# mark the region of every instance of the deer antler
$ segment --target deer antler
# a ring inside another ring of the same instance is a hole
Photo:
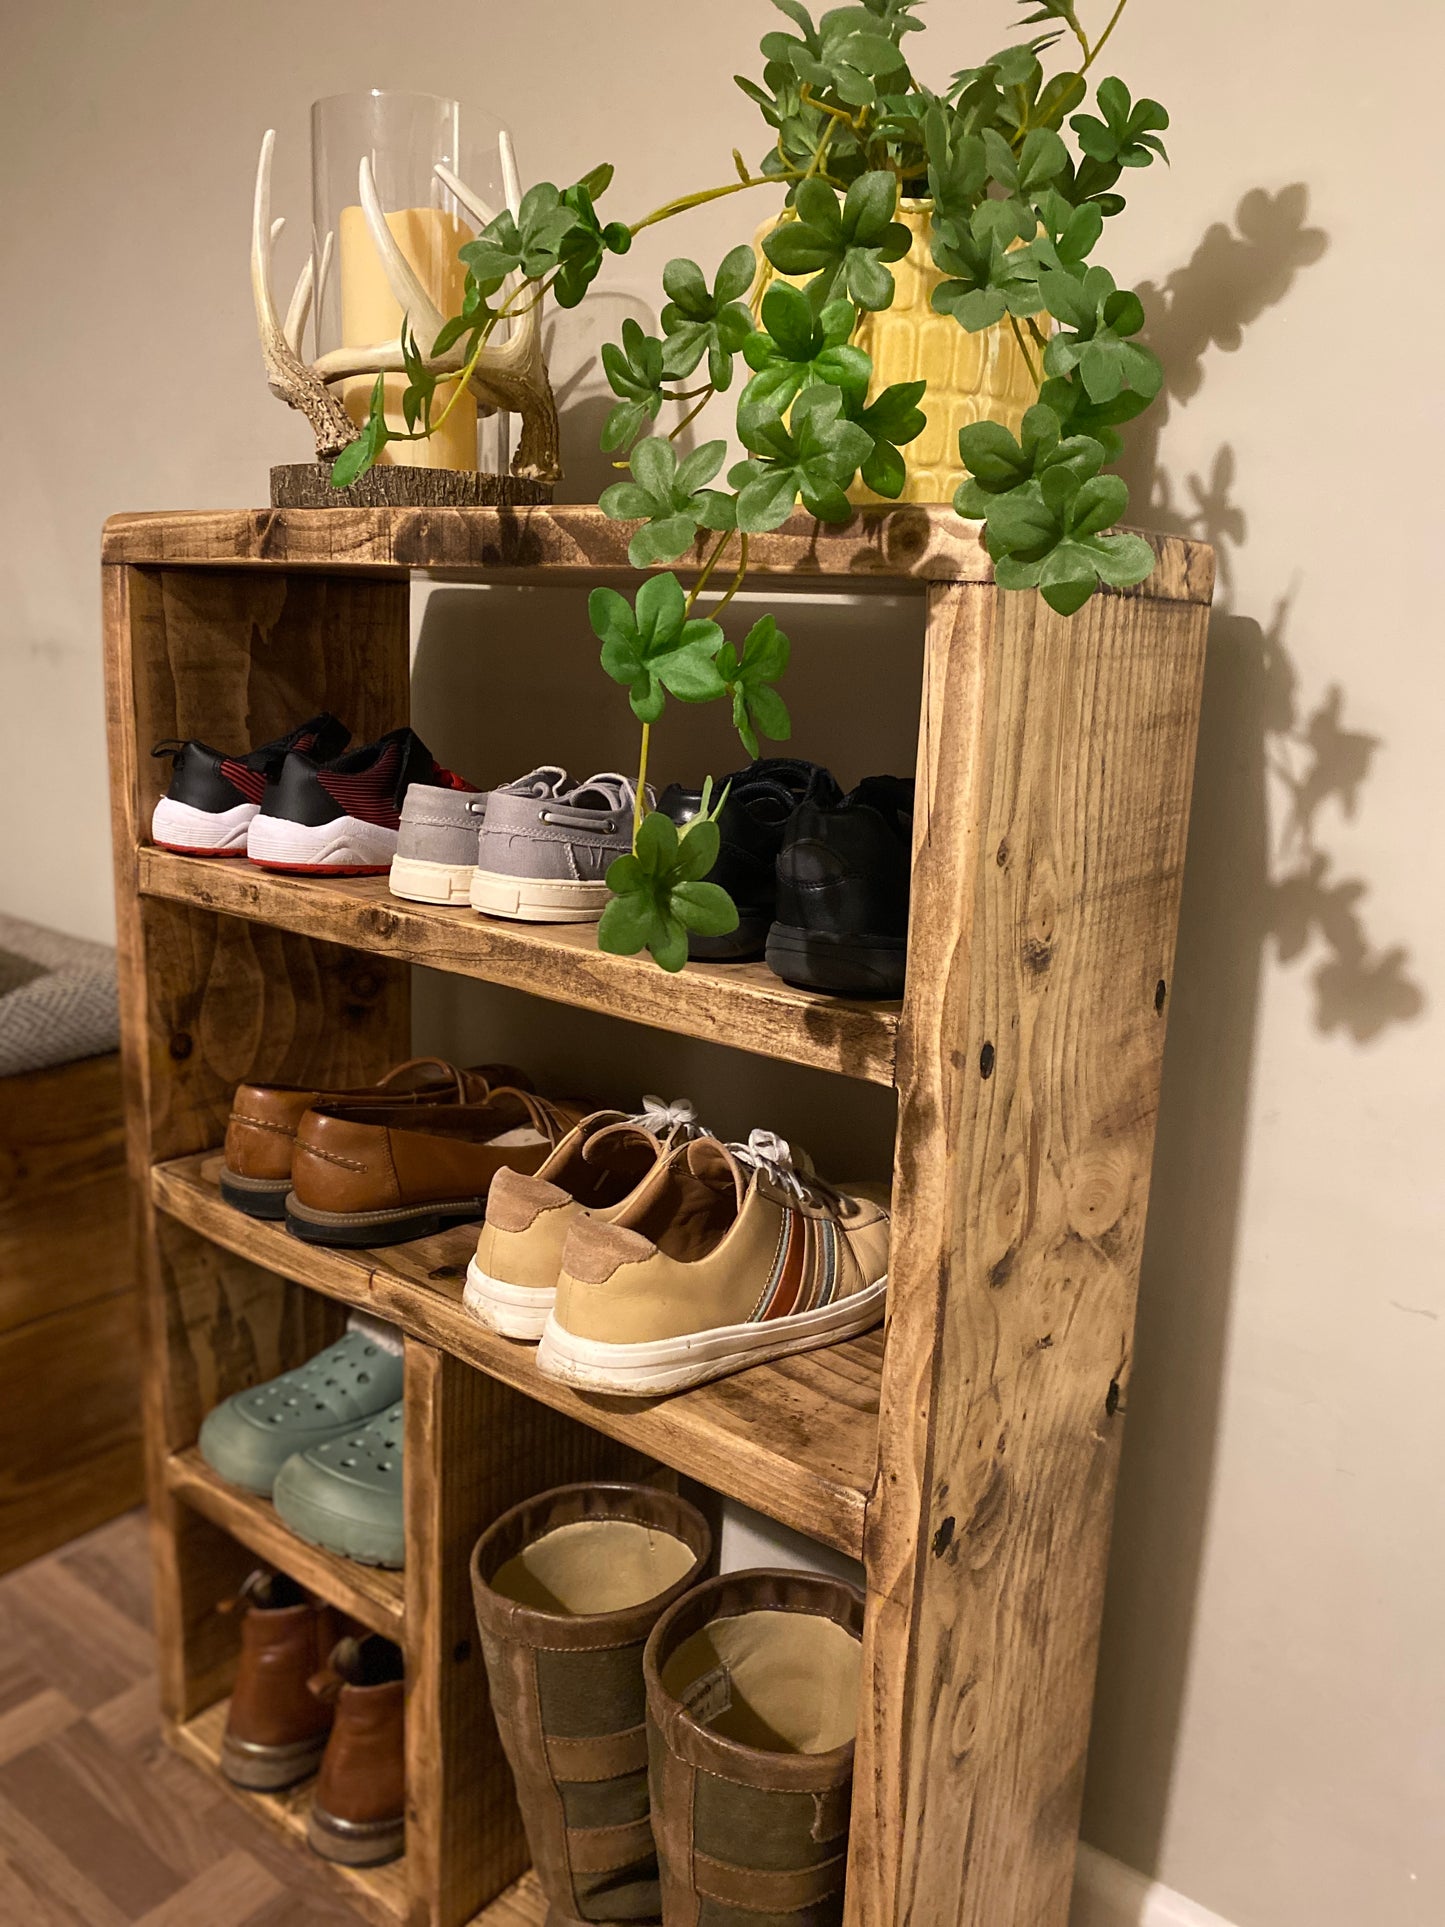
[[[299,345],[312,297],[312,273],[309,262],[298,281],[284,327],[278,315],[271,284],[271,250],[283,223],[270,221],[271,170],[276,132],[268,129],[261,146],[254,199],[251,256],[252,289],[263,358],[271,392],[304,415],[315,433],[318,458],[328,460],[357,438],[357,428],[320,376],[300,358]]]

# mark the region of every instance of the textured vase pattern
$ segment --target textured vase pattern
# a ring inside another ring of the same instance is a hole
[[[920,405],[929,419],[921,435],[903,450],[909,468],[901,501],[948,504],[965,475],[958,453],[958,430],[984,418],[1001,422],[1017,437],[1024,413],[1038,399],[1038,389],[1007,321],[975,334],[964,331],[952,317],[933,312],[931,293],[947,278],[932,261],[929,246],[931,211],[927,204],[904,201],[896,215],[916,236],[909,254],[891,265],[897,288],[891,308],[862,316],[855,340],[874,359],[873,393],[893,383],[926,378],[929,387]],[[883,499],[859,481],[849,491],[851,501],[875,504]],[[1039,326],[1048,329],[1047,317],[1039,317]]]
[[[920,405],[927,417],[927,427],[904,450],[908,471],[900,501],[948,505],[966,474],[958,455],[958,430],[984,418],[1002,422],[1017,437],[1025,411],[1038,399],[1038,388],[1007,322],[973,334],[930,307],[933,290],[947,278],[933,263],[930,251],[931,202],[904,200],[896,216],[916,237],[908,255],[890,265],[896,284],[894,303],[884,311],[862,314],[853,340],[873,358],[874,372],[869,398],[891,383],[927,379],[928,387]],[[857,479],[847,494],[855,504],[877,504],[885,500]],[[758,230],[754,245],[762,262],[761,240],[775,223],[767,221]],[[1048,316],[1038,316],[1035,324],[1047,333],[1051,326]]]

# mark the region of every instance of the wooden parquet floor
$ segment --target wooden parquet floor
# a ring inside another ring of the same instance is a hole
[[[133,1512],[0,1579],[0,1927],[325,1927],[360,1927],[366,1917],[349,1905],[302,1847],[289,1845],[166,1747],[161,1738],[148,1620],[148,1567],[144,1515]]]

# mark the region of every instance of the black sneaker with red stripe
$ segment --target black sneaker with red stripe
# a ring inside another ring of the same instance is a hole
[[[472,792],[475,787],[439,764],[415,732],[404,726],[323,765],[318,759],[298,750],[288,754],[274,778],[266,786],[260,811],[251,822],[246,849],[252,861],[265,868],[303,874],[364,875],[388,873],[397,845],[402,803],[412,783]]]
[[[296,750],[324,763],[342,754],[350,740],[350,731],[333,715],[324,711],[282,737],[234,758],[197,739],[159,743],[151,754],[172,759],[172,775],[166,794],[157,802],[152,821],[152,840],[162,848],[202,857],[245,854],[250,824],[259,811],[267,781],[279,773],[287,755]]]

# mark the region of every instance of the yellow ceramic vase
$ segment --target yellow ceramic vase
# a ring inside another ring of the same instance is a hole
[[[949,505],[965,474],[958,452],[958,430],[984,418],[1000,421],[1017,436],[1024,413],[1038,398],[1038,387],[1007,321],[974,334],[931,308],[932,291],[948,277],[934,265],[930,252],[931,200],[902,200],[896,216],[916,237],[908,255],[890,265],[897,288],[889,309],[862,315],[854,340],[874,360],[872,394],[893,383],[926,379],[928,386],[920,405],[927,417],[926,429],[903,450],[908,471],[900,501]],[[858,479],[849,491],[849,499],[861,505],[885,501]],[[769,221],[759,232],[759,239],[775,224]],[[1050,324],[1042,315],[1037,323],[1046,330]]]

